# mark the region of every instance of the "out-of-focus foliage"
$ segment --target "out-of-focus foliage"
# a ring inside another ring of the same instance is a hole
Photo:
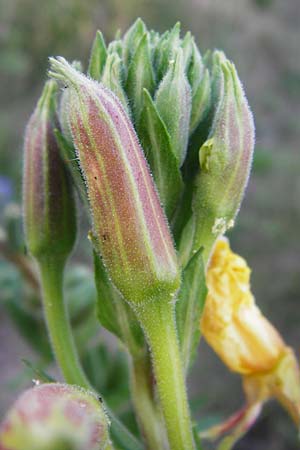
[[[184,31],[190,29],[195,36],[200,49],[221,48],[234,60],[247,89],[247,95],[254,111],[257,133],[257,141],[253,175],[238,223],[232,238],[234,247],[246,256],[254,270],[252,278],[253,288],[262,309],[281,330],[291,345],[299,346],[299,308],[297,302],[300,296],[299,234],[300,212],[300,156],[300,129],[299,125],[300,109],[300,15],[299,0],[213,0],[57,0],[38,2],[34,0],[0,0],[0,226],[4,227],[4,205],[12,201],[20,201],[22,136],[26,122],[41,89],[40,84],[48,64],[47,56],[61,54],[70,60],[80,57],[87,70],[89,49],[96,30],[100,28],[107,40],[113,39],[117,29],[125,30],[137,16],[141,16],[149,26],[162,31],[180,20]],[[207,402],[212,410],[228,414],[238,405],[238,399],[225,403],[231,383],[234,388],[236,383],[211,356],[203,354],[191,391],[196,395],[206,383],[214,394]],[[2,259],[0,269],[1,310],[10,297],[9,309],[17,309],[22,314],[38,303],[29,286],[24,290],[24,277],[14,266]],[[88,269],[81,265],[73,269],[79,272],[83,284],[74,286],[75,272],[69,272],[67,290],[76,300],[73,313],[76,321],[81,313],[80,297],[91,299],[94,294],[88,280]],[[283,420],[274,433],[274,424],[266,416],[261,425],[270,428],[270,440],[262,445],[281,450],[280,433],[289,433],[289,425]],[[20,223],[8,229],[15,237],[7,237],[13,249],[23,253],[23,242]],[[100,391],[105,392],[103,377],[113,384],[115,379],[98,368],[93,368],[97,383],[103,383]],[[259,425],[253,438],[252,447],[259,450]],[[120,410],[128,409],[126,394]],[[88,339],[88,329],[82,331],[82,339]],[[293,449],[296,445],[292,438],[287,447]],[[8,355],[4,361],[8,368],[11,363]],[[92,359],[86,356],[85,365],[89,365]],[[201,407],[205,410],[205,399],[201,399]],[[120,369],[112,368],[110,374],[115,374]],[[122,384],[123,393],[129,388]],[[0,241],[4,235],[0,229]],[[31,296],[29,307],[27,301]]]

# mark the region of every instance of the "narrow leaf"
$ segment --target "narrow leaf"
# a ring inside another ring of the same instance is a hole
[[[88,74],[94,79],[100,81],[107,55],[106,45],[102,33],[98,30],[95,37],[92,48],[90,58],[88,70]]]
[[[178,331],[181,347],[183,363],[186,372],[187,372],[194,358],[195,354],[200,338],[200,330],[199,325],[202,312],[204,307],[207,291],[205,280],[205,272],[202,254],[202,248],[193,256],[183,273],[183,279],[179,293],[179,297],[176,308]]]

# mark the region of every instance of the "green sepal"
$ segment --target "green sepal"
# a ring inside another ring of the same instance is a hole
[[[145,350],[145,342],[142,330],[134,314],[119,292],[112,283],[109,278],[103,263],[99,255],[94,250],[94,265],[95,281],[97,293],[97,316],[102,326],[119,338],[124,344],[132,355],[137,355]]]
[[[172,147],[174,152],[178,159],[180,167],[185,159],[187,149],[191,108],[191,90],[185,72],[184,60],[183,55],[183,50],[179,47],[177,54],[176,59],[169,64],[169,68],[159,87],[155,97],[155,103],[159,113],[170,135]]]
[[[129,66],[132,57],[136,51],[137,48],[141,39],[147,31],[146,26],[142,19],[138,18],[125,34],[123,40],[123,58],[126,65]]]
[[[200,249],[191,259],[183,272],[182,284],[180,289],[176,306],[176,312],[178,331],[182,355],[182,359],[185,370],[187,372],[195,357],[200,338],[200,330],[199,325],[201,316],[204,306],[207,293],[207,289],[205,279],[205,270],[202,253],[203,249]]]
[[[144,101],[144,106],[141,117],[140,126],[140,139],[152,172],[154,179],[157,188],[168,219],[171,219],[183,187],[182,177],[178,165],[177,159],[173,152],[169,134],[148,91],[145,88],[143,93]]]
[[[148,35],[146,32],[141,39],[129,66],[126,85],[126,90],[131,103],[135,123],[138,124],[143,105],[143,87],[152,95],[155,87],[154,74],[151,59],[151,54]]]
[[[129,114],[128,100],[125,92],[123,87],[123,83],[124,75],[122,72],[123,68],[122,61],[117,53],[108,54],[102,76],[101,81],[103,85],[110,89],[114,94],[118,97],[126,111]]]
[[[94,79],[100,81],[101,77],[104,67],[107,55],[107,51],[105,41],[102,33],[98,30],[95,37],[92,47],[89,64],[88,71],[89,76]]]

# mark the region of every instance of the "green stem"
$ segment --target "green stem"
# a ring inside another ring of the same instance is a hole
[[[40,268],[43,296],[45,316],[52,345],[55,355],[64,377],[67,383],[77,385],[90,390],[91,387],[83,371],[79,361],[73,338],[68,315],[63,298],[63,276],[65,261],[61,261],[57,259],[52,261],[48,258],[40,262]]]
[[[178,341],[175,320],[175,307],[174,302],[161,301],[157,300],[136,307],[136,314],[145,332],[152,356],[152,359],[162,411],[166,427],[169,443],[171,450],[191,450],[195,449],[192,431],[188,402]]]
[[[149,450],[158,450],[163,448],[163,441],[162,430],[158,411],[154,401],[151,376],[151,367],[148,352],[139,358],[133,358],[131,372],[131,380],[132,398],[138,421],[141,431],[146,443],[146,448]]]
[[[63,298],[63,276],[65,261],[57,258],[53,259],[46,258],[39,261],[43,296],[44,310],[49,334],[55,355],[64,377],[67,383],[77,385],[89,390],[94,391],[86,377],[79,361],[71,329],[68,315]],[[122,450],[143,450],[139,442],[115,416],[113,412],[105,405],[105,409],[111,420],[111,434],[114,440]]]

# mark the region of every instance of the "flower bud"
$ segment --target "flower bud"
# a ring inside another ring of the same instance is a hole
[[[108,420],[97,397],[93,394],[73,386],[56,383],[42,385],[29,389],[22,394],[7,414],[0,428],[0,450],[96,450],[112,448],[110,443],[108,429]]]
[[[200,172],[196,178],[196,185],[192,203],[193,213],[193,225],[188,225],[194,234],[192,248],[192,254],[204,245],[204,260],[208,259],[213,243],[218,236],[224,234],[227,229],[232,227],[240,206],[248,180],[252,159],[254,144],[254,127],[252,115],[234,65],[226,59],[222,53],[216,52],[213,56],[213,64],[212,99],[218,98],[215,108],[214,117],[209,137],[199,150]]]
[[[55,59],[51,58],[52,67],[51,76],[64,81],[70,88],[70,124],[82,171],[86,180],[97,250],[101,253],[105,265],[114,284],[129,302],[140,302],[161,296],[169,297],[177,290],[179,283],[179,276],[176,256],[169,230],[148,168],[132,125],[122,106],[116,97],[100,84],[88,79],[76,71],[62,58]]]
[[[67,173],[60,157],[59,150],[53,130],[57,125],[55,113],[55,102],[56,84],[52,81],[48,81],[45,86],[44,90],[35,110],[26,128],[24,152],[25,153],[23,190],[24,200],[24,222],[27,246],[32,255],[38,259],[55,255],[63,259],[67,257],[74,245],[76,230],[75,206],[71,187]]]
[[[272,397],[276,397],[287,410],[297,425],[300,426],[300,379],[298,365],[294,354],[290,348],[286,346],[278,332],[264,316],[255,304],[255,300],[250,290],[250,270],[245,260],[231,251],[228,241],[223,238],[217,241],[207,272],[207,281],[208,293],[200,326],[203,336],[230,369],[242,375],[248,404],[262,403]]]
[[[191,108],[191,90],[185,72],[183,50],[179,47],[175,59],[169,62],[169,68],[158,89],[155,96],[155,103],[159,113],[170,135],[172,147],[174,152],[177,157],[180,167],[185,159],[187,149]]]

